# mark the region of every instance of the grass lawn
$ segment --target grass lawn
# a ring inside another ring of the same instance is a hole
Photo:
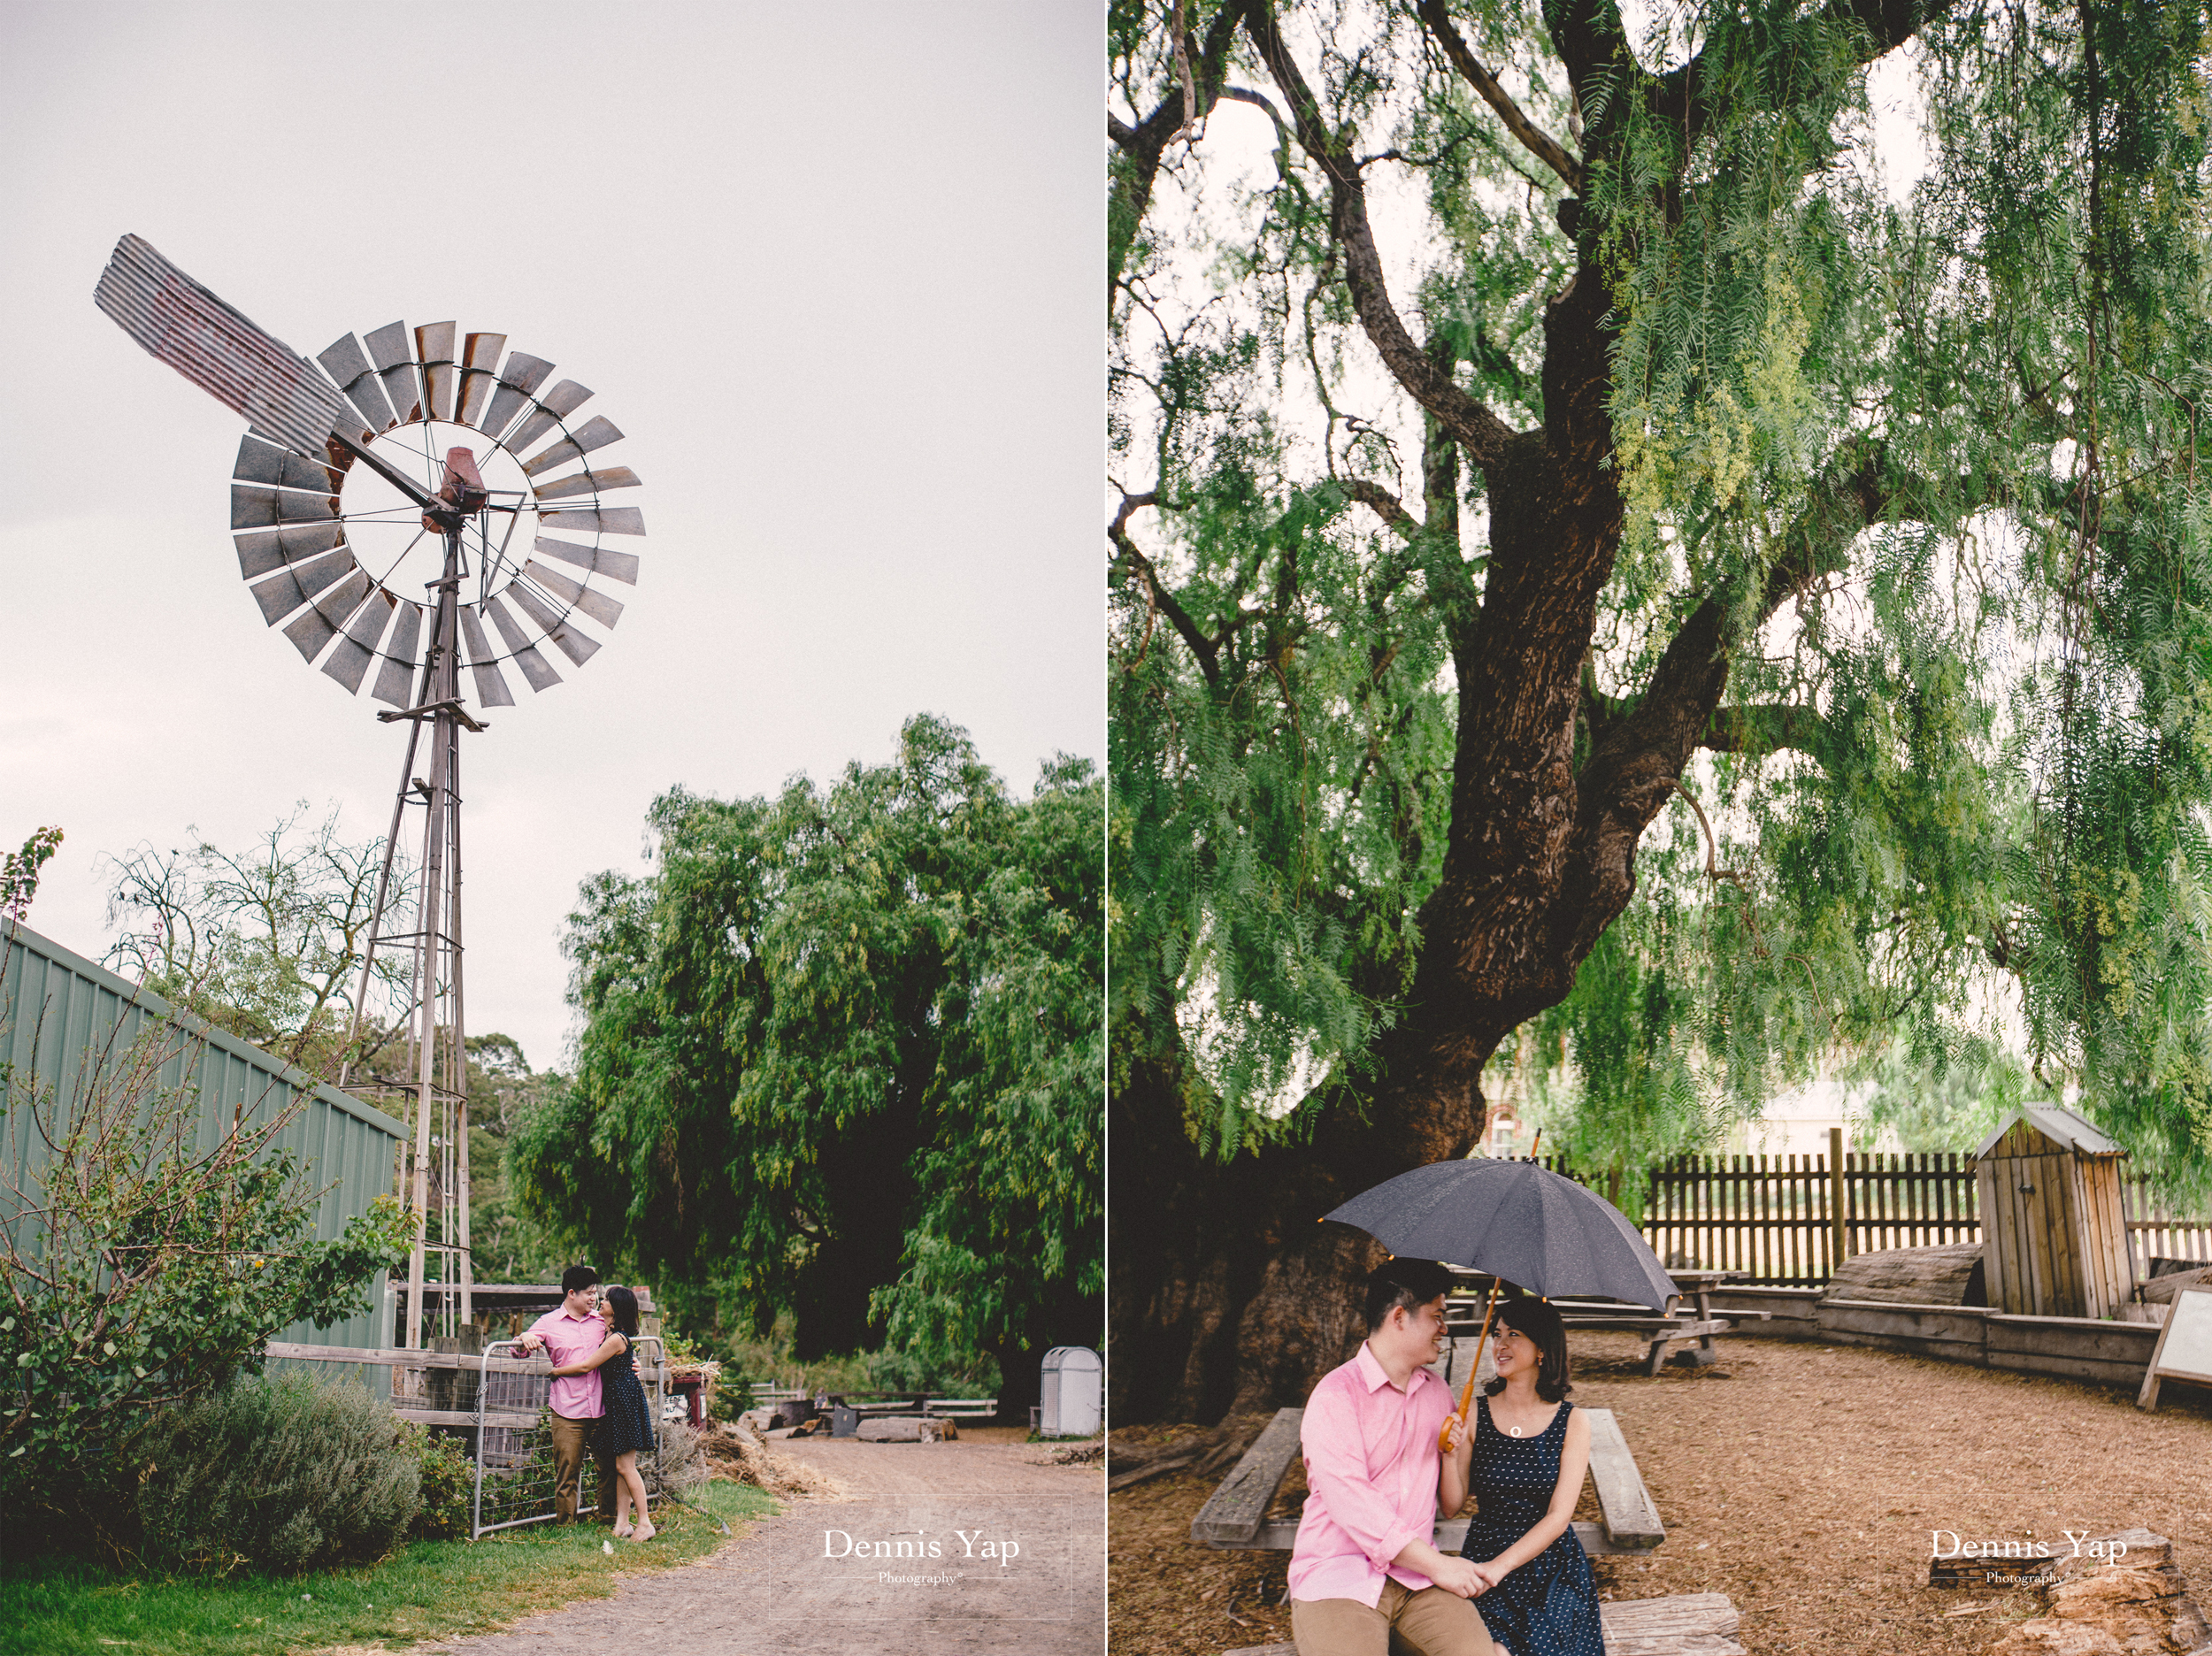
[[[590,1523],[557,1530],[549,1524],[499,1532],[475,1542],[413,1542],[377,1565],[289,1577],[243,1575],[221,1580],[125,1575],[72,1563],[0,1564],[0,1652],[8,1656],[113,1656],[119,1652],[189,1653],[195,1656],[276,1656],[342,1645],[401,1648],[420,1640],[495,1629],[525,1615],[578,1600],[610,1597],[617,1571],[651,1570],[688,1562],[713,1550],[724,1539],[712,1521],[680,1506],[655,1506],[659,1535],[643,1545],[615,1541],[611,1558],[601,1550],[609,1532]],[[741,1521],[774,1514],[776,1503],[756,1487],[717,1480],[703,1489],[699,1502],[741,1534]]]

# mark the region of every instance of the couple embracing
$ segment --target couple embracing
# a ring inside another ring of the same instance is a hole
[[[564,1306],[539,1319],[517,1342],[526,1354],[544,1350],[554,1364],[549,1399],[557,1471],[556,1522],[566,1525],[576,1519],[581,1465],[588,1447],[598,1464],[597,1511],[612,1514],[614,1535],[643,1542],[657,1533],[647,1514],[647,1495],[636,1467],[637,1453],[656,1445],[650,1407],[635,1371],[634,1346],[639,1333],[638,1302],[633,1291],[618,1284],[606,1289],[603,1307],[598,1274],[589,1266],[573,1265],[563,1274]],[[634,1527],[627,1508],[634,1507]]]
[[[1456,1419],[1448,1386],[1428,1367],[1443,1346],[1448,1271],[1433,1262],[1394,1258],[1371,1275],[1365,1300],[1367,1337],[1352,1360],[1322,1378],[1302,1415],[1302,1445],[1309,1488],[1287,1578],[1298,1656],[1379,1656],[1409,1649],[1419,1656],[1603,1656],[1602,1637],[1591,1565],[1570,1523],[1589,1460],[1589,1425],[1571,1403],[1564,1333],[1557,1310],[1540,1299],[1516,1299],[1499,1305],[1492,1346],[1496,1373],[1470,1418]],[[1455,1515],[1472,1492],[1479,1505],[1460,1555],[1447,1555],[1432,1545],[1437,1517]]]

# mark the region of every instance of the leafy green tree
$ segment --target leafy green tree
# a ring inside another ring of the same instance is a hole
[[[474,1280],[486,1283],[554,1281],[568,1262],[549,1230],[526,1205],[515,1200],[505,1163],[507,1147],[523,1118],[541,1105],[549,1092],[565,1085],[565,1078],[553,1071],[533,1071],[518,1040],[502,1033],[467,1037],[472,1262]]]
[[[19,923],[25,918],[36,891],[42,867],[58,849],[64,837],[61,828],[50,825],[34,831],[19,850],[0,856],[0,917]]]
[[[245,849],[221,847],[187,829],[191,848],[163,851],[150,843],[104,860],[110,875],[109,923],[119,933],[105,962],[220,1028],[270,1050],[325,1080],[336,1080],[352,1018],[381,866],[382,840],[354,844],[342,837],[336,809],[312,822],[303,801]],[[408,962],[405,953],[385,950],[371,977],[371,1021],[405,1022]],[[385,930],[404,932],[415,883],[403,857],[393,868]],[[372,1046],[393,1031],[378,1026],[368,1032]]]
[[[658,870],[643,879],[604,873],[587,884],[568,940],[583,1024],[576,1078],[523,1116],[510,1152],[517,1196],[601,1266],[643,1274],[687,1327],[766,1330],[787,1310],[801,1359],[892,1342],[949,1376],[985,1353],[1019,1386],[1044,1345],[1096,1342],[1102,1320],[1102,792],[1086,761],[1051,762],[1029,800],[1013,800],[959,730],[926,716],[906,724],[895,763],[850,767],[829,787],[795,780],[778,797],[718,801],[677,790],[652,808]]]
[[[1688,1140],[1791,1072],[1901,1036],[1931,1074],[2003,1003],[2043,1084],[2068,1082],[2144,1162],[2185,1184],[2212,1165],[2212,935],[2205,807],[2212,787],[2212,503],[2197,466],[2207,311],[2206,18],[2201,5],[1861,0],[1668,7],[1633,34],[1615,0],[1123,1],[1110,9],[1111,430],[1113,999],[1114,1377],[1122,1419],[1292,1402],[1347,1347],[1363,1244],[1313,1220],[1353,1190],[1475,1144],[1505,1062],[1571,1068],[1578,1151],[1618,1172]],[[1867,76],[1880,63],[1917,89],[1928,168],[1900,201],[1883,188]]]

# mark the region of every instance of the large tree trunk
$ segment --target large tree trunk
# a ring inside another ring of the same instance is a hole
[[[1581,672],[1621,529],[1621,506],[1601,445],[1561,442],[1537,432],[1516,438],[1489,472],[1492,564],[1480,610],[1457,643],[1460,704],[1451,824],[1440,882],[1424,907],[1413,1006],[1376,1052],[1378,1082],[1365,1104],[1340,1096],[1318,1112],[1310,1141],[1272,1145],[1222,1166],[1200,1152],[1186,1130],[1181,1077],[1168,1061],[1139,1070],[1114,1104],[1110,1143],[1115,1166],[1110,1245],[1115,1418],[1217,1418],[1225,1413],[1296,1404],[1359,1340],[1360,1281],[1383,1252],[1362,1233],[1317,1222],[1332,1207],[1412,1166],[1468,1154],[1486,1124],[1480,1072],[1508,1032],[1569,993],[1579,962],[1633,892],[1633,837],[1588,832],[1576,764]],[[1602,298],[1594,280],[1554,306],[1552,359],[1598,370],[1598,383],[1554,383],[1553,407],[1602,416],[1602,351],[1590,349]]]

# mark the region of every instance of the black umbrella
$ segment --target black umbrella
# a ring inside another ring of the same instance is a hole
[[[1324,1216],[1367,1230],[1395,1255],[1449,1262],[1484,1271],[1548,1299],[1567,1294],[1604,1296],[1647,1306],[1663,1314],[1677,1289],[1648,1245],[1618,1209],[1593,1192],[1533,1162],[1477,1158],[1428,1163],[1373,1187]],[[1440,1447],[1448,1450],[1455,1423],[1463,1424],[1471,1401],[1473,1368],[1455,1413],[1440,1432]],[[1494,1286],[1474,1362],[1479,1367],[1496,1292]]]
[[[1478,1158],[1425,1164],[1368,1190],[1325,1216],[1367,1230],[1395,1255],[1440,1261],[1488,1272],[1546,1298],[1571,1295],[1610,1297],[1663,1311],[1678,1290],[1650,1247],[1620,1211],[1591,1190],[1532,1162]]]

